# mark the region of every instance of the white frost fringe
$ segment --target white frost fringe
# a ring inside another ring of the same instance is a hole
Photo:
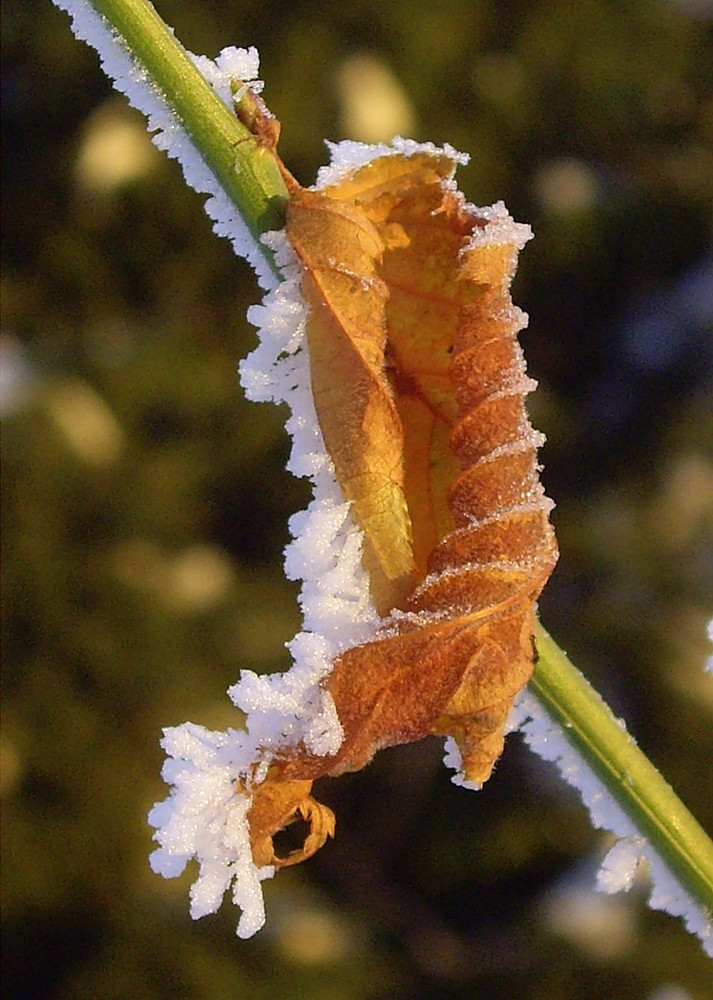
[[[303,343],[306,308],[299,293],[299,267],[283,234],[271,234],[266,238],[285,277],[278,283],[244,222],[159,91],[113,29],[86,0],[54,0],[71,16],[74,33],[98,51],[103,69],[132,105],[146,115],[154,143],[181,164],[187,184],[210,196],[204,205],[217,233],[230,239],[236,253],[251,262],[267,295],[247,316],[259,329],[260,345],[240,366],[241,380],[249,399],[286,402],[293,412],[286,426],[294,441],[288,469],[312,480],[315,499],[289,522],[293,539],[286,551],[287,577],[303,581],[300,599],[305,627],[289,645],[295,664],[285,675],[259,676],[246,670],[228,693],[233,703],[247,714],[246,730],[218,733],[190,723],[164,730],[162,745],[168,754],[162,773],[172,792],[148,814],[160,847],[151,856],[151,867],[166,878],[178,876],[193,857],[199,862],[200,873],[191,890],[191,916],[195,918],[217,911],[225,893],[233,885],[233,901],[243,911],[236,932],[248,938],[265,923],[261,881],[274,873],[270,866],[258,870],[252,862],[247,821],[250,795],[235,793],[238,779],[248,787],[264,779],[273,747],[302,741],[314,753],[328,755],[337,751],[343,735],[331,698],[318,686],[339,652],[370,637],[379,624],[360,562],[361,534],[352,523],[319,431],[310,388],[308,363]],[[621,838],[604,859],[596,887],[608,893],[630,888],[640,862],[649,863],[653,884],[649,905],[683,918],[688,929],[701,938],[706,953],[713,955],[712,919],[689,896],[531,693],[524,691],[511,716],[512,728],[520,728],[529,746],[544,759],[556,761],[566,781],[578,788],[595,824]],[[391,146],[372,146],[351,142],[329,145],[332,163],[319,172],[318,187],[329,185],[377,156],[422,151],[447,154],[455,165],[467,162],[467,155],[397,138]],[[226,48],[215,60],[192,56],[196,66],[230,108],[230,78],[246,80],[259,92],[257,51]],[[446,764],[459,770],[462,762],[451,739],[446,744]],[[530,233],[521,226],[522,243]]]
[[[187,184],[198,192],[210,195],[203,208],[213,221],[215,233],[230,239],[236,254],[247,259],[254,269],[261,286],[266,289],[273,288],[277,280],[239,212],[192,143],[181,123],[145,70],[135,59],[111,24],[97,12],[87,0],[55,0],[56,5],[70,15],[74,35],[97,51],[102,68],[117,90],[125,95],[131,105],[146,116],[148,130],[155,145],[180,162]],[[214,88],[221,99],[231,108],[230,78],[251,81],[251,88],[259,92],[263,83],[255,79],[258,71],[259,57],[256,48],[247,49],[225,48],[214,62],[204,56],[190,56],[202,74]]]
[[[683,888],[660,856],[614,799],[604,783],[594,774],[584,759],[566,738],[559,724],[552,720],[533,693],[525,689],[518,698],[509,721],[510,730],[519,729],[529,747],[543,759],[555,762],[565,780],[578,790],[595,827],[612,832],[619,839],[603,859],[597,878],[597,890],[608,893],[630,890],[641,863],[648,866],[652,886],[648,901],[650,907],[682,918],[689,932],[698,936],[706,953],[713,958],[713,916],[697,904]]]
[[[237,934],[248,938],[265,923],[260,881],[274,874],[272,868],[256,869],[252,862],[247,823],[250,795],[236,794],[237,780],[248,787],[263,780],[276,749],[302,743],[314,754],[329,755],[337,752],[343,735],[331,695],[319,686],[337,655],[348,646],[365,641],[380,622],[370,602],[367,578],[361,565],[361,534],[353,527],[348,508],[336,486],[332,464],[324,448],[309,387],[309,369],[302,343],[307,310],[299,295],[299,274],[290,248],[283,234],[271,234],[269,239],[286,279],[249,312],[249,320],[260,327],[261,344],[241,365],[241,379],[249,398],[287,402],[292,412],[287,425],[294,439],[289,468],[312,479],[314,499],[307,509],[291,518],[290,527],[294,540],[286,549],[286,572],[290,578],[303,581],[300,597],[305,627],[288,645],[294,662],[288,673],[262,676],[246,670],[228,693],[233,703],[247,714],[245,731],[212,732],[190,723],[165,731],[162,744],[168,755],[162,774],[172,790],[168,800],[155,806],[148,817],[160,846],[151,857],[152,869],[168,878],[181,873],[192,856],[200,862],[200,875],[191,892],[193,917],[217,910],[226,891],[234,881],[233,899],[243,910]]]

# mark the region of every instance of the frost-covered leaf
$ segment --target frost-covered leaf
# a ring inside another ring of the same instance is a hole
[[[452,735],[459,750],[464,779],[471,784],[485,781],[502,749],[505,722],[515,696],[528,680],[533,667],[534,604],[556,561],[557,551],[538,472],[536,449],[543,439],[531,429],[524,407],[524,395],[532,389],[516,337],[525,317],[511,302],[509,289],[519,249],[530,232],[512,222],[503,206],[481,211],[466,204],[451,182],[455,164],[448,154],[424,150],[380,156],[320,191],[293,189],[286,233],[302,265],[302,294],[309,307],[307,337],[313,397],[322,434],[338,482],[364,535],[364,564],[369,572],[371,595],[383,621],[374,638],[341,652],[324,684],[334,702],[345,737],[336,753],[323,758],[294,747],[278,755],[265,785],[283,786],[288,821],[301,811],[296,798],[286,794],[288,784],[362,768],[380,748],[438,733]],[[282,823],[275,809],[251,816],[254,842],[261,842],[259,863],[274,863],[268,843]],[[259,794],[270,800],[276,793],[260,785]]]

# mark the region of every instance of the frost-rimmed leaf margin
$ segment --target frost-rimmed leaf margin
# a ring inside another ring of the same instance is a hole
[[[672,893],[658,886],[652,894],[651,905],[685,917],[688,928],[699,936],[707,953],[713,956],[713,844],[683,804],[550,637],[541,629],[538,634],[539,658],[530,690],[515,708],[526,739],[540,755],[557,760],[565,778],[579,788],[596,824],[613,830],[628,843],[627,851],[615,846],[618,863],[626,855],[624,868],[611,861],[600,878],[600,886],[609,892],[624,888],[639,857],[649,857],[654,879],[665,883],[669,875],[682,891]],[[254,266],[261,285],[270,290],[280,279],[269,248],[259,239],[264,232],[282,227],[286,195],[284,184],[269,155],[231,113],[199,73],[192,60],[147,0],[54,0],[72,16],[75,34],[99,49],[104,69],[113,80],[131,79],[131,102],[148,116],[150,130],[161,130],[153,141],[182,163],[187,182],[198,191],[211,193],[205,209],[216,222],[215,231],[232,239],[235,250]],[[615,821],[596,811],[604,795],[611,798],[616,808],[644,837],[635,838]],[[605,791],[592,796],[588,778],[573,780],[577,766],[560,747],[570,747]],[[561,741],[552,739],[553,731],[537,727],[546,717],[556,725]],[[200,156],[182,156],[181,145],[184,137]],[[105,52],[93,39],[102,34]]]

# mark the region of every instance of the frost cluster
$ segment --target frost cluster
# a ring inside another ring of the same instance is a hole
[[[343,735],[331,697],[320,686],[336,654],[372,635],[379,625],[360,560],[362,540],[339,489],[317,425],[304,340],[306,308],[299,291],[299,268],[283,233],[265,237],[284,276],[279,284],[247,227],[164,98],[109,23],[85,0],[54,0],[71,16],[74,33],[97,50],[103,69],[132,105],[146,115],[154,143],[180,162],[188,185],[210,196],[204,205],[217,233],[230,239],[237,254],[250,261],[267,296],[249,312],[249,320],[259,328],[260,345],[240,366],[241,380],[249,399],[286,402],[292,411],[286,426],[294,441],[288,469],[312,480],[314,498],[307,509],[292,517],[285,562],[288,578],[303,581],[300,596],[305,628],[288,645],[295,663],[286,674],[264,677],[245,670],[227,694],[246,715],[245,729],[212,732],[191,722],[165,730],[162,745],[167,755],[162,774],[172,791],[148,816],[159,845],[150,858],[153,870],[168,878],[178,876],[192,858],[199,862],[199,875],[191,890],[191,915],[195,918],[217,911],[227,890],[242,911],[237,934],[248,938],[265,923],[261,881],[273,874],[272,867],[257,869],[252,860],[247,819],[251,786],[264,779],[275,748],[301,742],[315,754],[330,755],[338,750]],[[531,693],[525,691],[518,700],[511,721],[538,755],[557,763],[565,779],[579,789],[595,825],[613,831],[620,839],[603,862],[597,885],[606,893],[628,888],[642,859],[650,864],[654,886],[649,905],[683,917],[688,928],[702,939],[707,953],[713,954],[711,921],[681,887]],[[318,188],[335,182],[378,156],[419,152],[444,153],[456,164],[468,161],[464,153],[398,138],[389,146],[345,142],[329,145],[332,163],[318,173]],[[229,107],[231,78],[243,79],[259,92],[257,51],[227,48],[215,59],[192,57],[197,68]],[[484,210],[503,238],[520,246],[531,236],[528,227],[515,225],[500,204]],[[460,771],[460,755],[453,741],[446,742],[446,763]]]
[[[365,640],[380,624],[369,597],[368,580],[361,565],[361,533],[356,529],[336,483],[332,464],[325,450],[314,409],[307,358],[303,345],[307,309],[300,296],[298,265],[283,234],[273,232],[267,238],[285,279],[249,312],[249,320],[258,327],[260,345],[240,366],[241,381],[249,398],[287,403],[292,413],[286,425],[294,440],[288,468],[313,482],[313,499],[307,510],[294,515],[289,524],[293,539],[284,553],[287,576],[302,581],[300,597],[305,628],[288,644],[294,663],[287,673],[262,676],[246,670],[228,693],[234,704],[246,714],[245,730],[216,733],[190,723],[165,731],[162,743],[168,757],[161,774],[172,788],[169,798],[155,806],[148,817],[160,847],[151,856],[152,869],[168,878],[180,874],[189,860],[197,858],[201,873],[191,892],[191,915],[197,917],[218,910],[224,893],[233,885],[233,900],[242,910],[237,932],[242,938],[252,935],[265,922],[260,880],[272,876],[272,868],[255,869],[251,857],[247,819],[251,786],[263,780],[276,749],[301,744],[317,755],[331,755],[339,749],[343,734],[331,695],[320,685],[341,650]],[[246,791],[236,792],[238,781]]]
[[[168,756],[162,771],[163,779],[173,787],[170,797],[154,806],[148,817],[149,823],[156,828],[161,847],[154,851],[150,859],[152,870],[168,879],[180,875],[189,861],[196,857],[200,866],[200,873],[190,892],[191,903],[190,912],[194,919],[217,911],[227,890],[233,885],[233,901],[242,911],[237,933],[242,937],[250,937],[264,924],[264,907],[260,881],[273,875],[273,867],[256,868],[252,863],[247,818],[250,801],[249,796],[236,794],[235,781],[247,757],[243,733],[230,730],[224,733],[212,732],[201,726],[186,723],[178,727],[165,729],[162,744]]]

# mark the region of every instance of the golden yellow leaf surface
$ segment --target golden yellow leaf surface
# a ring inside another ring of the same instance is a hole
[[[557,550],[538,473],[536,449],[540,441],[528,422],[523,398],[531,388],[516,335],[523,322],[509,295],[517,257],[518,230],[505,215],[468,206],[452,186],[453,160],[447,155],[423,151],[379,157],[338,183],[317,191],[294,187],[288,209],[287,236],[303,266],[302,293],[310,308],[307,333],[313,393],[320,427],[340,485],[364,537],[364,563],[370,574],[372,599],[384,622],[372,641],[342,652],[326,682],[345,734],[338,753],[324,759],[297,750],[274,762],[268,780],[255,790],[250,818],[254,856],[261,863],[275,862],[271,835],[299,815],[312,827],[302,853],[307,857],[334,829],[308,796],[312,779],[363,767],[378,749],[435,733],[452,735],[459,747],[467,780],[484,782],[502,749],[504,724],[516,693],[527,683],[533,667],[534,604],[556,562]]]

